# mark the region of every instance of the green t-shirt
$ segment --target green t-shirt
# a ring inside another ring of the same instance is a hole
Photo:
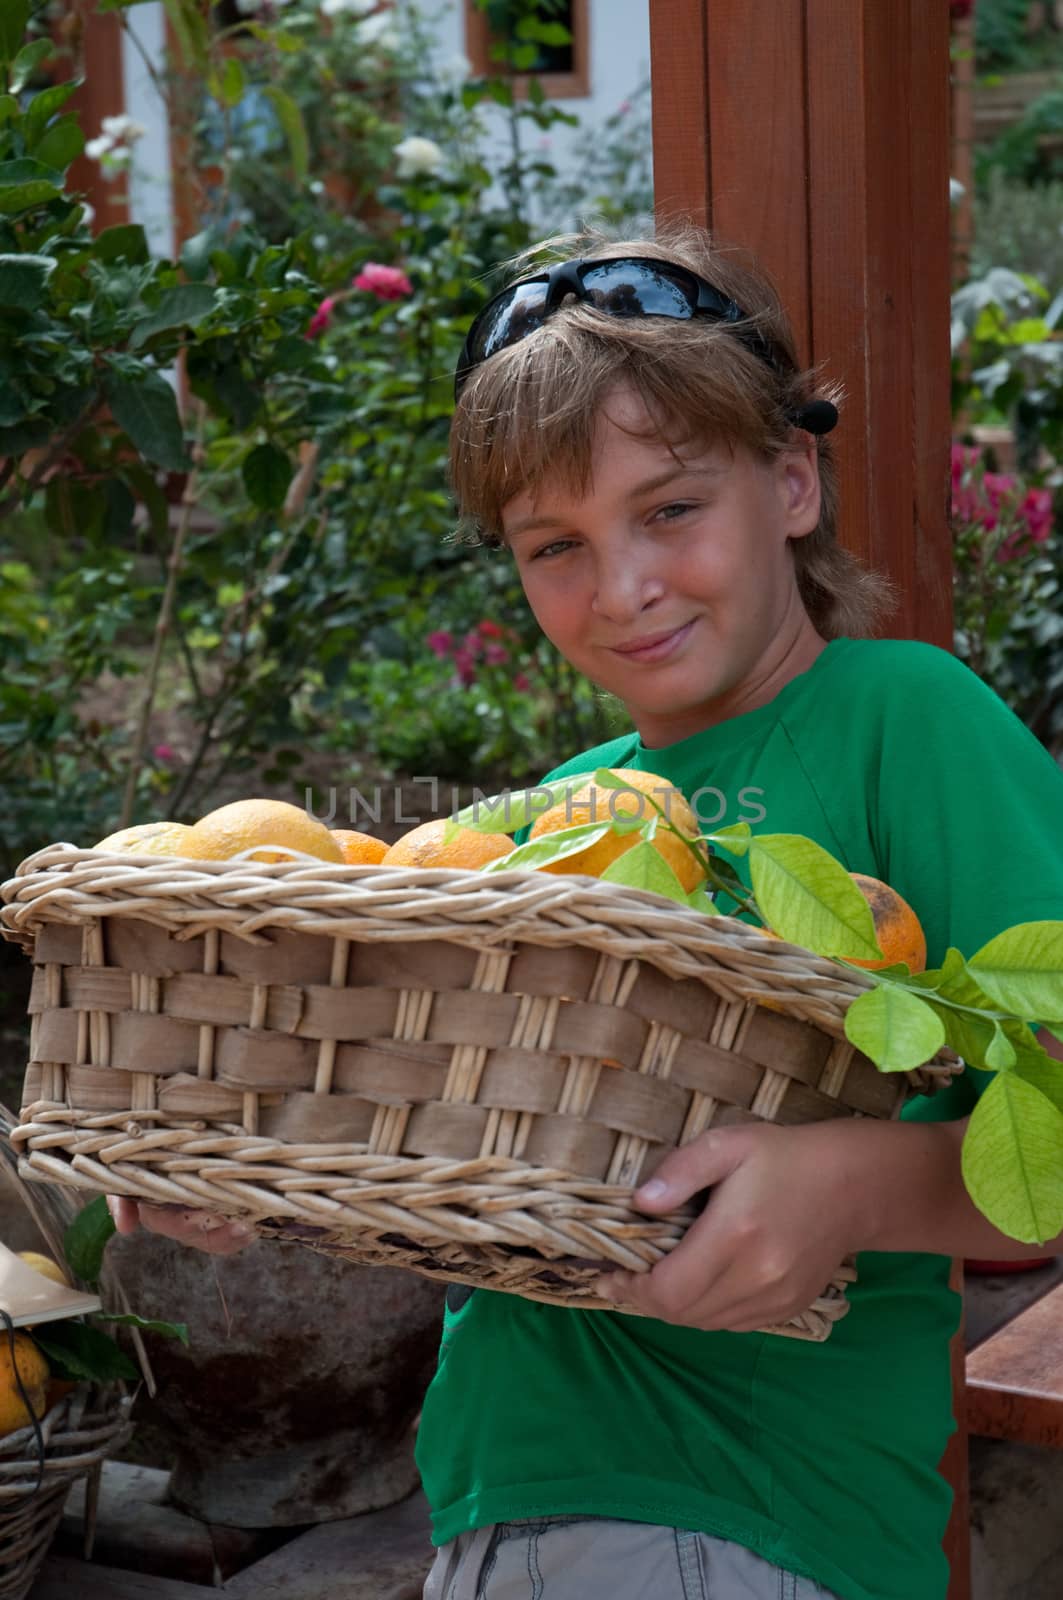
[[[864,1253],[848,1311],[823,1344],[769,1335],[698,1331],[620,1314],[565,1310],[482,1289],[446,1317],[438,1370],[424,1405],[417,1450],[438,1544],[486,1523],[569,1513],[683,1526],[733,1540],[851,1600],[942,1600],[949,1580],[941,1545],[951,1492],[936,1469],[952,1428],[949,1340],[958,1321],[958,1297],[948,1289],[949,1261],[940,1255]],[[967,955],[1011,923],[1063,916],[1063,773],[1003,703],[951,655],[919,642],[835,640],[769,704],[664,749],[645,749],[634,733],[579,756],[550,776],[569,775],[607,765],[654,770],[697,800],[703,826],[749,820],[755,830],[809,834],[848,866],[888,881],[915,906],[927,934],[929,963],[936,966],[951,943]],[[967,1074],[940,1096],[914,1101],[908,1112],[942,1119],[966,1115],[978,1090],[976,1077]]]

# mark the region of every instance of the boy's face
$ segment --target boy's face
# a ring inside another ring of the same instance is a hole
[[[504,508],[503,523],[529,603],[544,633],[577,670],[624,702],[645,744],[660,748],[773,699],[785,682],[809,666],[823,646],[800,599],[788,542],[816,528],[820,505],[818,470],[812,445],[765,463],[744,448],[685,446],[678,461],[664,441],[633,436],[646,432],[649,420],[641,401],[630,391],[618,390],[604,407],[597,429],[591,482],[583,499],[559,485],[515,496]]]

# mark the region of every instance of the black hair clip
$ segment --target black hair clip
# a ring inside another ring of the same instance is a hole
[[[794,426],[817,436],[825,435],[834,429],[839,419],[839,414],[835,405],[828,400],[815,399],[798,408],[790,414],[790,419]]]

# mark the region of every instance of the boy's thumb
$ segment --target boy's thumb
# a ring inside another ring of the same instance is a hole
[[[741,1131],[720,1129],[709,1131],[682,1147],[669,1153],[655,1170],[653,1176],[635,1191],[634,1204],[641,1210],[657,1213],[665,1213],[686,1204],[693,1196],[729,1175],[741,1160],[739,1141],[728,1136]]]

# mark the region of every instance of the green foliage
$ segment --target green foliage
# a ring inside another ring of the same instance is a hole
[[[1010,178],[998,167],[990,167],[983,185],[977,186],[973,195],[974,231],[970,259],[970,274],[973,279],[984,279],[995,266],[1008,269],[1017,274],[1030,274],[1045,285],[1063,285],[1063,180],[1047,181],[1033,186]]]
[[[977,65],[980,71],[991,73],[1023,70],[1031,64],[1030,46],[1028,41],[1027,24],[1031,8],[1031,0],[976,0],[976,38]]]
[[[1059,86],[1052,88],[1031,103],[1018,121],[1004,132],[988,147],[976,152],[976,176],[980,185],[987,182],[989,171],[996,168],[1010,178],[1028,183],[1057,180],[1063,176],[1063,80]]]
[[[325,16],[311,0],[295,0],[275,16],[212,34],[196,0],[169,0],[176,50],[162,81],[203,202],[203,228],[174,262],[153,258],[141,227],[121,223],[93,238],[64,171],[83,144],[64,84],[22,101],[13,92],[37,73],[53,48],[45,38],[22,47],[21,11],[4,13],[17,50],[0,103],[0,556],[0,787],[0,871],[56,837],[87,843],[123,820],[161,814],[189,817],[252,784],[290,794],[314,752],[372,767],[434,772],[439,778],[525,774],[607,734],[610,711],[540,641],[508,564],[448,542],[453,512],[444,488],[451,371],[467,323],[491,290],[499,263],[543,231],[543,207],[570,205],[537,142],[570,116],[499,76],[469,82],[437,63],[417,13]],[[461,637],[481,617],[507,630],[506,664],[479,659],[471,677],[433,655],[425,638],[442,625]],[[369,261],[400,266],[406,283],[391,300],[353,282]],[[483,161],[486,112],[507,122],[506,154],[497,173]],[[117,5],[123,27],[136,31],[136,9]]]

